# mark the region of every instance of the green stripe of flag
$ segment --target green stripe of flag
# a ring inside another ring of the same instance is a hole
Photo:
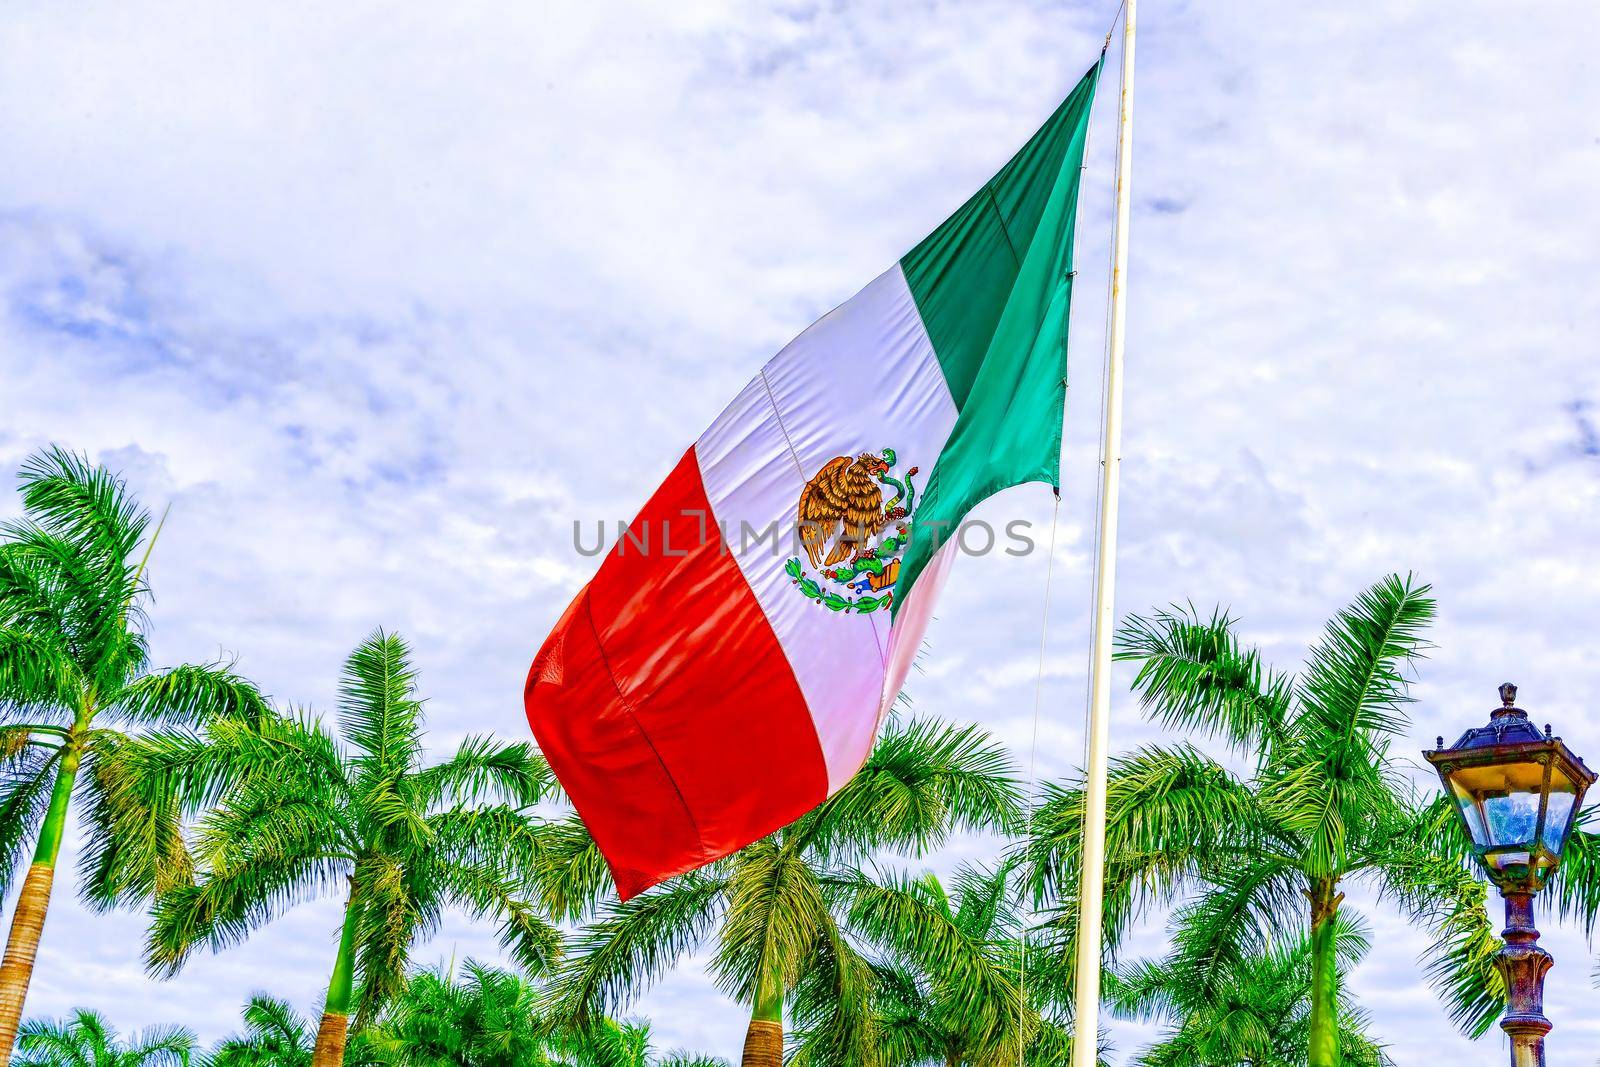
[[[958,410],[957,422],[932,470],[913,519],[915,530],[903,561],[895,607],[897,612],[936,548],[977,503],[1002,489],[1034,480],[1058,484],[1072,272],[1073,233],[1088,121],[1101,64],[1094,66],[1030,142],[968,202],[900,262]]]

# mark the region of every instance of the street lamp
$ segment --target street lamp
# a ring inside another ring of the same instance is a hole
[[[1509,682],[1499,687],[1502,706],[1493,711],[1489,725],[1469,730],[1448,750],[1441,735],[1437,749],[1423,754],[1436,769],[1472,840],[1474,854],[1505,900],[1506,926],[1496,964],[1507,986],[1508,1008],[1501,1025],[1511,1039],[1511,1067],[1544,1067],[1544,1037],[1552,1027],[1542,1010],[1543,979],[1554,961],[1537,943],[1540,935],[1533,923],[1532,900],[1554,873],[1586,792],[1597,777],[1547,726],[1542,733],[1515,704],[1517,687]]]

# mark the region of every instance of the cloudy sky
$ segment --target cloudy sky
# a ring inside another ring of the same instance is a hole
[[[891,263],[993,172],[1095,60],[1114,2],[727,3],[698,4],[11,4],[0,31],[0,469],[54,440],[114,465],[171,517],[154,561],[156,659],[169,662],[233,655],[278,698],[328,707],[340,658],[376,624],[415,639],[439,749],[472,730],[525,737],[519,692],[531,653],[592,566],[570,548],[573,518],[626,517],[768,354]],[[1593,255],[1600,244],[1600,9],[1580,0],[1524,12],[1500,3],[1255,5],[1147,0],[1141,11],[1119,608],[1131,611],[1175,600],[1229,604],[1278,665],[1293,668],[1323,619],[1385,571],[1413,569],[1438,589],[1437,650],[1420,671],[1413,749],[1481,720],[1506,678],[1582,752],[1599,756],[1600,296]],[[165,985],[141,975],[138,915],[91,916],[58,893],[29,1004],[35,1014],[94,1006],[125,1027],[170,1020],[217,1038],[257,987],[318,1008],[334,949],[337,904],[306,905],[228,955],[200,958]],[[1100,96],[1083,207],[1061,527],[1038,757],[1041,774],[1064,774],[1081,748],[1114,93]],[[984,723],[1027,759],[1045,558],[962,560],[909,693],[926,713]],[[1414,964],[1424,940],[1359,892],[1383,951],[1352,979],[1400,1065],[1501,1055],[1455,1035]],[[744,1018],[690,965],[642,1000],[662,1043],[736,1055]],[[1577,930],[1551,930],[1553,1050],[1563,1063],[1600,1053],[1591,950]],[[1048,491],[1031,486],[989,503],[985,516],[1049,522]],[[421,957],[490,952],[485,932],[452,922]],[[1154,740],[1118,681],[1116,747]],[[967,842],[937,862],[982,856],[993,843]],[[1149,1035],[1117,1026],[1122,1056]]]

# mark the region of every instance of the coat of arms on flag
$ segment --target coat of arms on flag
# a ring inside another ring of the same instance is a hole
[[[877,453],[865,452],[855,457],[839,456],[827,462],[801,491],[797,507],[796,536],[817,578],[808,573],[800,554],[788,559],[784,570],[804,597],[833,611],[865,613],[888,609],[893,603],[893,589],[900,571],[900,559],[911,534],[906,521],[915,506],[915,465],[896,477],[897,453],[889,447]],[[885,501],[884,486],[895,493]]]

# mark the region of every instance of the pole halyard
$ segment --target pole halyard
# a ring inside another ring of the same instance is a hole
[[[1085,771],[1085,808],[1076,969],[1073,1067],[1095,1067],[1097,1062],[1102,938],[1112,639],[1115,625],[1114,598],[1122,423],[1122,381],[1126,312],[1136,0],[1126,0],[1125,7],[1117,151],[1116,194],[1105,407],[1102,446],[1102,482],[1097,546],[1087,756]]]

